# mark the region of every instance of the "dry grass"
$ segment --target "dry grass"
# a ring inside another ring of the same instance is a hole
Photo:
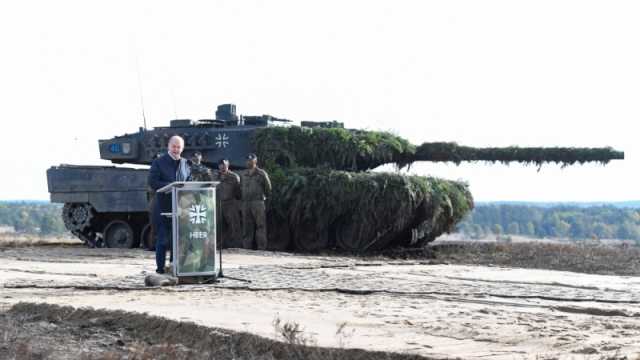
[[[35,359],[128,360],[176,360],[199,359],[234,360],[264,360],[285,359],[298,360],[343,359],[402,360],[427,358],[414,355],[376,352],[354,349],[319,348],[312,345],[314,341],[296,322],[282,322],[278,317],[274,321],[274,330],[282,342],[275,341],[248,334],[199,326],[192,323],[179,322],[135,313],[62,307],[54,305],[20,303],[6,312],[0,312],[0,359],[30,360]],[[617,354],[611,355],[598,355],[593,353],[588,346],[573,353],[571,359],[613,360],[640,360],[640,356],[630,357]],[[531,354],[522,358],[553,359],[559,358]],[[345,323],[338,326],[337,335],[347,332]]]
[[[58,358],[107,359],[200,359],[241,360],[307,359],[312,360],[328,359],[381,360],[415,360],[427,358],[415,355],[368,351],[359,349],[325,348],[317,347],[313,339],[297,323],[284,323],[276,319],[273,326],[282,342],[246,333],[206,327],[187,322],[179,322],[158,317],[120,311],[95,310],[88,308],[77,309],[46,304],[19,303],[5,313],[0,313],[0,354],[9,354],[9,358]]]
[[[7,233],[0,233],[0,248],[40,246],[45,245],[77,245],[82,243],[77,238],[69,236],[61,236],[57,237],[51,236],[42,236],[29,234]]]

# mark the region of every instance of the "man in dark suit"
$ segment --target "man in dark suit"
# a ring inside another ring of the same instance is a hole
[[[175,181],[191,181],[191,171],[187,159],[180,157],[184,148],[184,140],[179,136],[172,136],[169,141],[167,153],[153,160],[148,178],[149,186],[155,191]],[[170,262],[173,262],[173,253],[171,250],[172,227],[170,218],[161,215],[161,213],[170,213],[172,209],[171,193],[156,193],[155,207],[152,215],[157,228],[156,241],[156,273],[165,273],[166,251],[168,246],[170,251]]]

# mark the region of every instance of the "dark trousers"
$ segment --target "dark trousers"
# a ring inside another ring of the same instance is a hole
[[[242,205],[243,225],[243,247],[246,249],[253,249],[254,239],[258,250],[267,250],[266,218],[266,211],[265,202],[260,200],[255,201],[243,201]]]
[[[166,251],[169,250],[170,254],[170,262],[173,262],[172,241],[172,226],[170,217],[161,216],[161,211],[159,205],[156,204],[156,208],[154,212],[154,217],[157,230],[155,235],[156,237],[156,259],[157,271],[163,272],[165,267],[166,259]]]
[[[219,209],[218,214],[222,213],[223,214],[218,216],[218,240],[220,244],[227,248],[242,248],[242,230],[241,219],[240,202],[237,200],[225,200],[221,202]]]

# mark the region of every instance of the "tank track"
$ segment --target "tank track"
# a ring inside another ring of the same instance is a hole
[[[83,241],[89,248],[99,247],[103,247],[103,242],[101,239],[91,227],[91,222],[95,215],[95,211],[91,205],[86,203],[67,203],[63,206],[62,213],[62,218],[66,228],[74,235]]]
[[[88,231],[74,231],[76,230],[70,232],[74,235],[83,241],[87,247],[92,248],[100,248],[105,247],[102,238],[98,236],[95,232],[90,230]]]

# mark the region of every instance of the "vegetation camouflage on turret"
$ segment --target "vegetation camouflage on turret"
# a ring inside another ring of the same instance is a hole
[[[609,148],[546,148],[533,147],[477,148],[442,142],[424,143],[418,146],[413,145],[401,137],[385,132],[353,130],[338,128],[329,129],[319,128],[311,128],[291,127],[271,127],[258,130],[254,138],[254,144],[263,161],[287,167],[307,166],[312,167],[322,164],[338,170],[368,170],[387,163],[394,163],[402,167],[417,161],[450,162],[458,164],[464,161],[482,161],[508,163],[513,162],[540,165],[544,163],[558,163],[564,166],[580,163],[595,162],[605,164],[614,159],[624,159],[624,154]]]
[[[404,139],[389,133],[382,132],[347,130],[340,128],[303,128],[295,126],[289,127],[271,127],[257,130],[253,142],[263,164],[276,164],[287,168],[304,167],[314,167],[325,165],[333,169],[342,170],[368,170],[385,163],[392,163],[405,162],[406,157],[415,152],[415,146]]]
[[[304,128],[294,126],[259,129],[252,141],[262,164],[271,174],[275,192],[269,205],[269,246],[282,249],[291,247],[302,250],[313,251],[332,248],[357,252],[363,252],[401,246],[420,246],[445,232],[449,232],[473,207],[473,199],[465,183],[428,177],[362,172],[387,163],[394,163],[402,167],[418,161],[453,162],[457,164],[463,161],[518,162],[540,165],[546,162],[561,163],[564,167],[575,163],[596,162],[605,163],[624,155],[609,148],[473,148],[450,143],[425,143],[416,147],[401,137],[385,132],[350,130],[338,128]]]

